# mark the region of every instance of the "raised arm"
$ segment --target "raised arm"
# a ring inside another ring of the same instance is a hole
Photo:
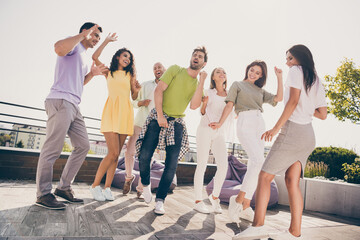
[[[167,89],[168,85],[164,82],[163,81],[159,81],[156,88],[155,87],[154,97],[156,112],[157,110],[158,123],[160,127],[168,127],[167,119],[163,116],[163,111],[162,107],[163,99],[163,92]]]
[[[86,29],[82,31],[82,32],[75,36],[60,40],[57,42],[56,42],[54,46],[56,54],[59,56],[64,56],[68,54],[69,52],[73,50],[75,46],[81,42],[82,40],[90,38],[90,34],[96,29],[98,28],[98,25],[95,25],[89,29]]]
[[[199,83],[193,97],[192,98],[190,104],[190,109],[194,110],[198,108],[201,104],[203,91],[204,85],[205,80],[207,76],[207,74],[205,71],[201,71],[199,75]]]
[[[283,99],[283,85],[282,74],[282,70],[276,67],[274,67],[275,73],[277,77],[278,85],[277,89],[277,93],[274,98],[274,101],[277,102],[281,102]]]
[[[290,117],[294,111],[297,105],[300,98],[300,96],[301,90],[296,88],[290,87],[290,96],[288,101],[286,104],[282,114],[279,119],[275,125],[272,129],[267,131],[262,135],[261,139],[265,139],[265,141],[271,141],[274,136],[279,132],[281,128]]]

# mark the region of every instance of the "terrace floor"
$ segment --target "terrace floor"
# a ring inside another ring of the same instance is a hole
[[[149,205],[137,199],[134,192],[125,196],[120,189],[113,188],[116,200],[112,202],[99,202],[92,200],[88,189],[90,184],[82,183],[74,183],[73,188],[77,196],[84,199],[85,204],[69,204],[66,210],[54,211],[39,207],[34,205],[35,199],[36,186],[34,181],[0,180],[0,240],[43,239],[65,240],[76,239],[105,239],[109,240],[144,239],[215,239],[224,240],[231,239],[234,235],[248,227],[250,223],[246,221],[241,222],[240,228],[234,223],[230,223],[227,216],[228,206],[223,204],[223,214],[202,214],[193,210],[193,186],[179,186],[175,188],[174,193],[168,195],[165,205],[166,215],[158,216],[153,213],[154,202]],[[348,218],[335,215],[331,215],[314,212],[304,211],[302,230],[303,239],[320,240],[334,239],[349,240],[360,239],[360,219]],[[288,207],[279,205],[266,213],[266,224],[278,230],[284,230],[288,227],[290,216]],[[205,203],[210,204],[207,199]]]

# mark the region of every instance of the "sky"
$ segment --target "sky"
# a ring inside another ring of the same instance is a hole
[[[0,101],[26,105],[43,108],[44,102],[53,82],[56,57],[53,46],[56,41],[77,34],[81,25],[88,21],[98,23],[103,29],[102,40],[110,33],[116,32],[119,37],[117,42],[110,43],[105,49],[100,59],[108,66],[112,56],[119,48],[126,47],[131,50],[135,57],[138,79],[140,83],[154,78],[152,68],[154,63],[160,61],[167,67],[176,64],[188,68],[192,50],[201,44],[207,47],[209,54],[208,63],[204,70],[210,74],[215,67],[223,67],[227,73],[228,87],[235,81],[243,81],[246,66],[256,59],[264,60],[268,67],[268,80],[264,89],[272,93],[276,92],[277,84],[273,68],[277,66],[283,70],[284,82],[289,68],[285,64],[285,51],[295,44],[304,44],[312,51],[317,72],[321,79],[326,75],[335,75],[337,68],[345,58],[353,59],[356,64],[360,66],[360,16],[358,12],[360,1],[354,0],[300,0],[265,0],[253,1],[231,0],[191,0],[175,1],[165,0],[123,1],[105,0],[101,1],[87,0],[64,0],[60,1],[46,0],[0,0],[0,25],[1,29],[0,46]],[[318,146],[333,146],[353,149],[360,155],[360,126],[347,121],[341,122],[331,115],[324,121],[314,119],[313,124]],[[105,78],[101,76],[94,78],[85,86],[80,106],[83,116],[100,118],[107,96],[107,88]],[[267,129],[272,128],[282,112],[284,106],[282,102],[275,107],[264,105],[264,117]],[[195,135],[200,117],[199,111],[187,109],[185,118],[189,135]],[[0,104],[0,112],[17,111]],[[95,49],[89,49],[87,54],[91,65],[91,55]],[[87,121],[87,125],[99,127],[99,123]],[[204,84],[208,89],[209,77]]]

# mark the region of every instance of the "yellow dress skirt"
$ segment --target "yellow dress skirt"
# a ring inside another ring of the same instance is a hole
[[[121,134],[133,135],[134,115],[133,109],[130,98],[131,89],[130,80],[130,74],[125,74],[125,71],[119,70],[114,72],[112,77],[110,71],[107,78],[107,83],[108,91],[109,95],[104,107],[102,115],[101,126],[100,130],[102,133],[107,132],[112,132],[116,133]]]

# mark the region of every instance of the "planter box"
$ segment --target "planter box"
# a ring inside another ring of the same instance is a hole
[[[315,211],[349,217],[360,218],[360,184],[355,184],[345,183],[314,179],[310,178],[305,178],[300,180],[300,187],[304,200],[304,209],[307,210]],[[289,205],[287,191],[284,179],[284,176],[276,176],[275,180],[277,184],[279,192],[279,204],[285,205]]]

